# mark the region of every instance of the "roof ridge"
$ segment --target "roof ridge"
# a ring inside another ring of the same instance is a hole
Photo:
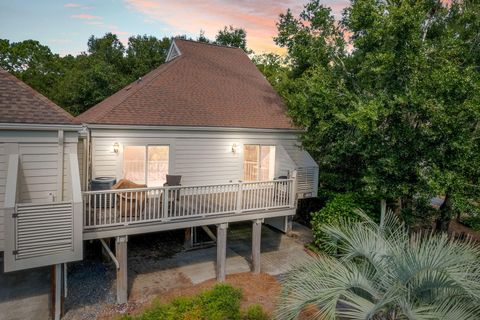
[[[149,72],[142,77],[139,85],[133,90],[125,94],[125,95],[118,103],[114,104],[102,112],[99,112],[99,115],[93,118],[94,121],[98,121],[100,119],[105,115],[121,104],[135,93],[146,86],[167,70],[174,62],[180,59],[173,59],[162,64]],[[85,112],[92,110],[98,106],[104,101],[109,98],[113,97],[113,95],[123,93],[125,89],[138,83],[138,79],[128,84],[120,90],[115,93],[111,96],[108,97],[86,111]],[[158,73],[150,78],[144,80],[145,76],[146,77],[159,70],[157,69],[163,68]],[[181,56],[177,57],[181,59]],[[79,117],[84,114],[82,113]]]
[[[19,79],[14,75],[9,72],[3,68],[0,67],[0,72],[1,72],[5,73],[8,78],[31,93],[33,97],[38,99],[46,103],[56,111],[60,113],[71,121],[73,122],[73,121],[75,117],[66,110],[55,103],[38,91],[34,89],[23,81]]]

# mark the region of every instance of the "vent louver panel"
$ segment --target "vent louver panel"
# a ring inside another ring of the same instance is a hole
[[[60,202],[56,203],[36,204],[17,204],[15,212],[16,228],[16,249],[14,253],[17,260],[44,256],[46,255],[67,252],[73,250],[73,208],[71,202]]]
[[[316,174],[316,167],[305,167],[301,168],[297,168],[297,192],[298,193],[300,198],[306,197],[304,196],[308,194],[312,194],[315,192]]]

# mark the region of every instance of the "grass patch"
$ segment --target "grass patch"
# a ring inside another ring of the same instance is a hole
[[[142,314],[136,317],[129,316],[125,316],[121,319],[128,320],[228,320],[269,320],[269,316],[265,313],[260,305],[251,305],[245,311],[241,311],[240,306],[240,302],[242,298],[242,294],[241,290],[226,284],[217,284],[211,289],[191,297],[179,297],[166,304],[157,303]]]

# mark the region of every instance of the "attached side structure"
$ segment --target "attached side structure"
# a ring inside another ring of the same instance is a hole
[[[78,132],[80,127],[72,122],[72,116],[40,94],[4,70],[0,69],[0,251],[4,251],[5,271],[9,271],[55,264],[82,259],[82,224],[80,214],[82,209],[78,155]]]

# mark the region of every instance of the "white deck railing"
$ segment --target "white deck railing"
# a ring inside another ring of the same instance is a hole
[[[154,222],[167,222],[172,220],[205,218],[216,215],[241,214],[245,212],[261,211],[284,208],[295,208],[295,179],[289,179],[279,180],[255,182],[244,182],[215,185],[164,187],[90,191],[84,192],[84,229],[91,229],[115,226],[127,226],[132,224]]]

